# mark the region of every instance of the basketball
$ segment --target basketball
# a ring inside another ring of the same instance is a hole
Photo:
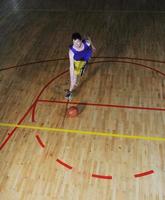
[[[76,117],[78,114],[78,108],[74,106],[71,106],[67,111],[68,118],[69,117]]]

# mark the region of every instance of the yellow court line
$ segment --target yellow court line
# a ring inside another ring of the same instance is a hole
[[[87,131],[75,130],[55,128],[43,127],[38,126],[22,125],[15,124],[9,123],[0,123],[0,127],[14,127],[28,129],[41,130],[54,132],[58,132],[73,133],[77,133],[87,135],[91,135],[104,136],[108,136],[120,138],[137,139],[147,140],[164,141],[165,141],[165,138],[159,137],[153,137],[139,136],[133,135],[117,134],[109,132],[101,132]]]

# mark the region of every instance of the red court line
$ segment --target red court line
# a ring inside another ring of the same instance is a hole
[[[19,121],[17,124],[18,125],[20,125],[29,113],[31,110],[32,109],[33,109],[32,112],[32,120],[34,120],[35,111],[37,103],[38,100],[41,95],[44,91],[49,85],[51,83],[58,78],[69,71],[70,70],[67,70],[63,72],[58,75],[49,81],[42,89],[39,94],[36,98],[34,102],[28,109],[21,119]],[[0,144],[0,150],[2,150],[2,149],[7,143],[11,137],[17,129],[19,127],[15,127],[8,135],[4,141]],[[35,105],[35,109],[34,107]]]
[[[73,167],[69,165],[58,159],[56,161],[65,167],[71,170]]]
[[[4,141],[0,144],[0,150],[2,150],[2,149],[6,144],[12,136],[18,127],[15,127],[8,135]],[[33,108],[34,104],[32,104],[23,116],[19,121],[17,124],[18,125],[20,125],[22,122],[24,120],[31,110]]]
[[[107,59],[124,59],[133,60],[144,61],[155,62],[165,64],[165,61],[161,60],[157,60],[149,59],[142,58],[132,57],[133,58],[129,57],[111,57],[105,56],[102,56],[98,57],[91,57],[94,58],[98,59],[96,58]]]
[[[112,179],[112,176],[106,176],[102,175],[92,174],[92,177],[102,179]]]
[[[18,123],[19,126],[25,118],[33,107],[34,105],[36,108],[37,103],[39,99],[39,98],[43,92],[49,85],[51,83],[56,79],[64,74],[70,70],[67,70],[60,74],[56,77],[49,81],[40,92],[35,101],[24,115]],[[122,63],[133,64],[139,66],[141,66],[156,72],[162,74],[164,77],[165,75],[165,73],[162,72],[153,68],[149,67],[145,65],[133,62],[125,61],[121,61],[109,60],[107,61],[100,61],[89,63],[92,64],[96,63],[111,62],[115,62]],[[1,71],[13,68],[20,67],[27,65],[40,63],[43,62],[47,62],[61,60],[66,60],[66,58],[62,58],[60,59],[50,60],[38,61],[24,64],[10,67],[8,68],[1,68],[0,71]],[[11,137],[17,128],[16,126],[9,134],[7,138],[0,144],[0,150],[1,150]],[[32,120],[34,120],[35,110],[34,108],[32,115]],[[163,62],[165,61],[160,61],[152,60],[155,62]],[[133,108],[137,109],[139,108],[135,107]],[[153,110],[157,110],[157,107],[156,109]],[[161,108],[160,112],[162,110]],[[116,106],[119,107],[121,106]],[[126,59],[128,59],[127,57]],[[136,59],[138,59],[137,57]],[[164,109],[163,110],[164,112]]]
[[[35,116],[36,106],[37,102],[36,102],[32,110],[32,117],[31,115],[32,122],[35,122]]]
[[[65,70],[65,71],[59,74],[48,82],[42,89],[36,98],[34,104],[33,102],[34,106],[32,112],[32,122],[35,122],[35,113],[37,105],[38,102],[40,97],[46,88],[55,80],[68,72],[70,70]]]
[[[22,64],[18,65],[16,65],[4,68],[1,68],[0,71],[3,71],[11,69],[16,68],[27,66],[29,65],[42,63],[49,62],[63,61],[68,60],[67,56],[66,58],[51,59],[45,60],[36,61]],[[102,56],[98,57],[91,57],[94,59],[124,59],[124,60],[126,59],[131,60],[144,61],[155,62],[164,64],[165,62],[165,61],[161,60],[146,59],[142,58],[130,57],[114,57],[108,56],[110,57],[106,56]]]
[[[43,60],[31,62],[18,65],[16,65],[4,68],[1,68],[0,71],[3,71],[15,68],[24,67],[25,66],[37,64],[48,62],[53,62],[65,60],[68,60],[68,58],[60,58],[58,59],[53,59]]]
[[[102,104],[92,103],[84,102],[72,101],[68,103],[71,104],[75,104],[92,106],[103,107],[109,107],[120,108],[133,109],[148,110],[161,111],[165,111],[165,108],[160,108],[148,107],[128,106],[121,105],[109,104]],[[66,104],[67,102],[63,100],[59,101],[61,100],[38,100],[38,102],[51,103],[59,103]]]
[[[122,63],[135,65],[143,67],[152,71],[154,71],[164,76],[165,76],[165,73],[161,72],[161,71],[156,69],[152,67],[149,67],[149,66],[134,62],[127,61],[113,60],[108,60],[104,61],[98,61],[90,62],[89,64],[104,63],[108,62],[108,63],[112,62],[113,64],[113,62],[118,63]]]
[[[150,170],[145,172],[139,173],[134,175],[135,178],[146,176],[154,173],[154,171],[152,170]]]
[[[36,138],[41,147],[43,147],[44,149],[45,145],[42,141],[39,135],[36,135]]]

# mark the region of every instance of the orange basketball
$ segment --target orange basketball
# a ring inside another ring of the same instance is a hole
[[[74,106],[71,106],[67,111],[67,115],[70,117],[76,117],[78,114],[78,108]]]

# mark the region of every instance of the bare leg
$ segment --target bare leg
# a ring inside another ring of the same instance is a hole
[[[74,68],[72,65],[70,68],[70,86],[69,90],[66,90],[66,94],[65,97],[67,100],[71,100],[72,98],[72,92],[74,89],[77,83],[77,76],[74,72]]]
[[[77,75],[76,75],[73,73],[70,77],[70,87],[69,91],[71,91],[72,92],[77,84]]]

